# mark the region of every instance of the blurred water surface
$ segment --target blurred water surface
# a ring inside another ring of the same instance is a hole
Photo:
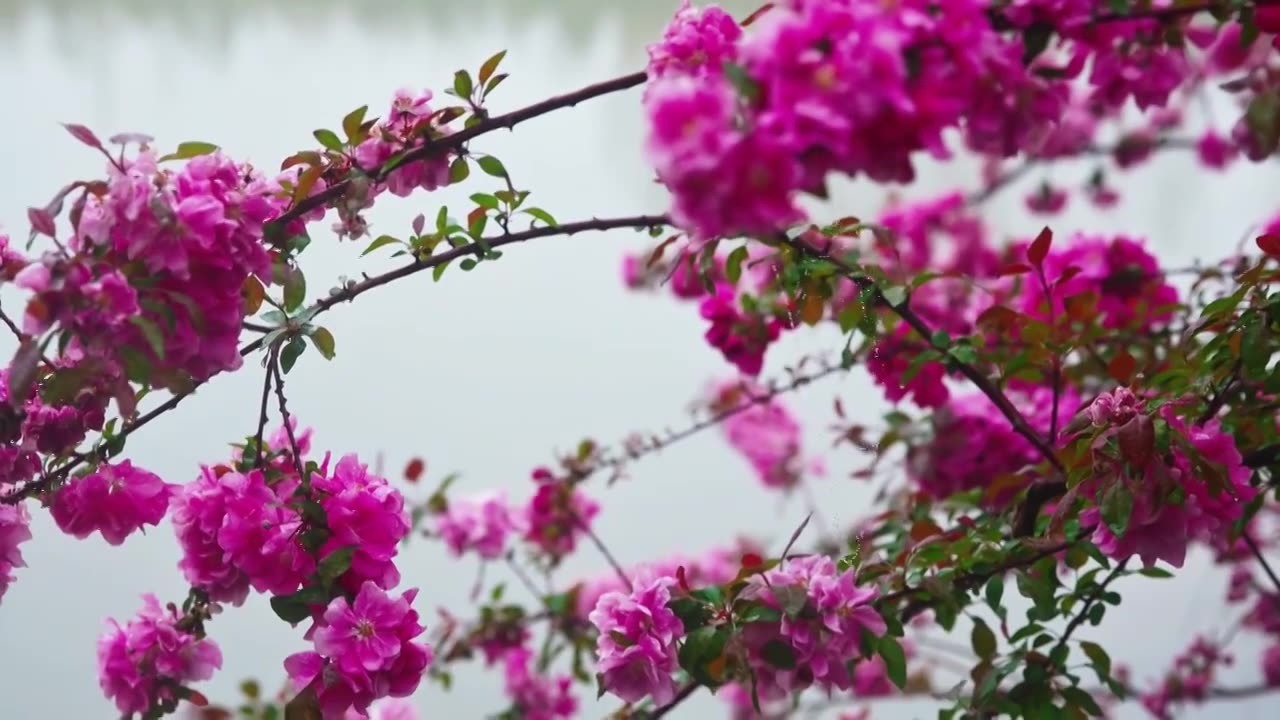
[[[497,112],[637,69],[677,3],[666,0],[384,0],[363,2],[252,0],[0,0],[0,228],[25,236],[25,207],[42,204],[69,179],[99,176],[100,159],[65,135],[58,122],[82,122],[104,136],[123,131],[147,132],[164,145],[204,139],[269,170],[359,104],[379,114],[396,88],[444,88],[458,67],[473,68],[501,48],[511,77],[491,100]],[[428,458],[427,486],[453,469],[464,472],[459,492],[497,487],[520,499],[529,492],[528,471],[589,434],[607,443],[634,429],[679,428],[688,400],[729,368],[699,340],[703,326],[690,307],[625,295],[617,281],[620,255],[645,239],[623,232],[554,240],[513,251],[473,274],[450,273],[439,285],[418,277],[361,298],[357,308],[338,308],[324,320],[337,337],[338,357],[330,364],[308,355],[288,377],[292,409],[317,430],[316,448],[384,458],[392,476],[411,454]],[[0,690],[6,718],[105,718],[113,715],[94,683],[94,644],[105,616],[131,617],[144,590],[177,601],[184,591],[168,524],[119,548],[67,538],[37,512],[34,541],[23,548],[28,562],[0,607]],[[711,432],[637,465],[629,482],[597,491],[604,506],[599,531],[624,563],[726,543],[740,530],[781,541],[806,513],[801,502],[781,502],[754,487],[747,468]],[[665,199],[642,160],[638,92],[632,91],[534,121],[481,142],[561,220],[665,210]],[[1205,177],[1187,158],[1169,157],[1142,171],[1124,209],[1102,217],[1082,208],[1057,226],[1146,234],[1171,263],[1224,252],[1276,204],[1274,168],[1252,168],[1228,184]],[[260,372],[252,358],[240,372],[222,377],[129,443],[128,456],[176,483],[195,477],[198,464],[223,459],[229,443],[253,432]],[[1131,662],[1138,680],[1151,678],[1197,627],[1214,627],[1224,582],[1198,557],[1178,580],[1132,588],[1125,603],[1094,636],[1113,642],[1117,659]],[[232,701],[240,680],[256,676],[270,688],[282,679],[282,656],[305,647],[300,634],[277,621],[261,598],[220,616],[210,628],[226,654],[224,669],[205,689],[214,701]],[[476,566],[446,561],[439,548],[418,541],[405,552],[405,584],[420,587],[419,606],[432,626],[437,604],[463,610]],[[789,400],[807,422],[807,443],[817,453],[828,447],[833,392],[853,411],[871,418],[883,408],[879,394],[858,372]],[[415,698],[427,718],[479,718],[502,708],[498,676],[462,671],[451,694],[425,683]],[[871,489],[847,476],[857,459],[846,449],[829,457],[830,476],[815,487],[828,524],[848,523],[866,514]],[[345,276],[389,267],[319,233],[304,260],[314,296]],[[374,232],[404,232],[413,216],[487,188],[479,184],[404,200],[384,197],[373,214]],[[776,373],[807,351],[840,346],[831,332],[788,336],[770,355],[767,371]],[[1000,233],[1026,235],[1038,228],[1014,191],[994,200],[990,214]],[[835,189],[841,214],[868,214],[882,203],[883,191],[846,182]],[[975,178],[975,167],[961,163],[926,172],[922,190],[946,189]],[[556,577],[562,583],[606,568],[588,547]],[[926,703],[889,703],[876,717],[932,717]],[[616,704],[583,688],[584,717],[602,716]],[[718,701],[703,693],[681,717],[717,717]],[[1255,702],[1230,708],[1237,717],[1265,711]],[[754,8],[742,0],[721,3],[740,16]],[[1242,682],[1258,677],[1251,659],[1239,670]],[[1057,169],[1059,180],[1088,169]]]

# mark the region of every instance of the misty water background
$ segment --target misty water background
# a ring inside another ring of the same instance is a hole
[[[381,115],[396,88],[446,88],[456,68],[473,68],[501,48],[511,77],[491,98],[498,112],[637,69],[677,3],[639,0],[310,1],[0,0],[0,225],[16,238],[26,237],[25,207],[44,204],[65,182],[102,175],[101,158],[69,137],[58,122],[86,123],[103,137],[122,131],[147,132],[162,146],[203,139],[271,171],[290,153],[313,146],[312,129],[337,126],[342,115],[363,103]],[[460,493],[500,487],[516,500],[528,497],[530,470],[589,436],[612,443],[632,431],[682,427],[688,403],[713,379],[729,377],[730,367],[699,339],[705,327],[692,306],[624,293],[617,268],[624,252],[645,246],[645,237],[622,231],[538,241],[468,275],[454,270],[436,285],[422,275],[379,290],[324,317],[337,339],[337,358],[330,363],[309,352],[287,378],[291,409],[316,430],[315,449],[358,453],[371,464],[381,454],[393,480],[412,455],[428,459],[428,478],[407,494],[421,500],[444,473],[461,471]],[[96,683],[94,652],[104,617],[131,618],[144,591],[178,602],[185,592],[168,523],[117,548],[60,534],[43,511],[34,510],[33,539],[0,611],[0,718],[114,718]],[[807,511],[801,499],[783,501],[759,488],[746,465],[713,430],[635,465],[626,483],[589,489],[604,504],[597,529],[624,564],[726,544],[742,530],[780,546]],[[665,197],[644,162],[638,89],[483,137],[474,147],[500,156],[520,185],[562,221],[666,210]],[[1260,220],[1280,209],[1276,166],[1237,168],[1230,181],[1201,171],[1190,157],[1169,155],[1132,174],[1123,207],[1104,215],[1078,204],[1053,224],[1062,238],[1077,229],[1145,235],[1170,265],[1226,254]],[[1121,583],[1125,604],[1079,636],[1101,640],[1144,686],[1200,631],[1224,631],[1239,610],[1222,605],[1227,580],[1197,552],[1175,581]],[[261,374],[254,356],[240,372],[219,378],[128,443],[127,457],[176,483],[194,479],[198,465],[226,459],[229,443],[253,433]],[[847,445],[830,452],[833,395],[854,415],[871,419],[885,409],[881,393],[857,370],[786,399],[805,421],[807,449],[826,458],[830,472],[812,485],[828,525],[846,525],[865,515],[875,488],[848,475],[862,460]],[[255,676],[271,689],[283,680],[282,657],[306,647],[301,633],[276,619],[258,596],[209,625],[224,654],[224,669],[201,689],[216,702],[234,703],[240,680]],[[440,605],[463,615],[477,564],[448,561],[439,545],[417,540],[403,553],[403,585],[422,588],[417,605],[432,628]],[[479,674],[473,665],[458,669],[452,693],[425,682],[414,699],[426,718],[480,718],[503,709],[500,673]],[[348,275],[376,272],[393,264],[316,228],[304,263],[314,298]],[[402,200],[384,196],[371,214],[375,232],[405,233],[413,216],[492,188],[476,176],[468,186]],[[807,352],[839,350],[840,338],[827,328],[791,333],[770,352],[765,375],[775,375]],[[1002,236],[1031,235],[1044,223],[1023,211],[1021,197],[1037,176],[992,200],[988,217]],[[885,190],[860,183],[836,183],[833,203],[841,214],[871,215],[884,204]],[[978,171],[970,162],[929,168],[910,198],[972,182]],[[608,569],[588,545],[556,575],[561,586]],[[934,703],[891,701],[876,706],[875,718],[933,717]],[[1227,684],[1258,683],[1257,646],[1245,643]],[[1275,717],[1274,700],[1214,705],[1234,717]],[[675,717],[720,717],[721,703],[703,691]],[[601,717],[619,704],[582,687],[583,717]],[[1079,181],[1088,166],[1054,168],[1056,180]],[[959,676],[941,670],[936,684],[945,691]],[[741,17],[753,4],[732,0],[723,4]],[[1220,121],[1234,115],[1224,102],[1213,109]],[[1119,716],[1144,716],[1133,702]],[[6,333],[0,351],[14,350]]]

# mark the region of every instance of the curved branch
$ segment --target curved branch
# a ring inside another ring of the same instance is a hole
[[[308,311],[313,318],[341,303],[353,300],[360,295],[394,281],[481,251],[483,246],[494,248],[539,238],[574,235],[581,232],[628,228],[638,229],[669,224],[669,219],[662,215],[642,215],[629,217],[595,219],[546,227],[541,227],[491,238],[482,243],[472,243],[432,256],[415,260],[408,264],[350,286],[316,303]],[[79,466],[98,457],[97,449],[74,456],[66,465],[38,480],[28,483],[15,492],[0,496],[0,504],[15,504],[49,490]],[[209,380],[194,382],[190,389],[173,395],[159,405],[122,428],[117,437],[126,437],[177,406]],[[240,348],[240,356],[246,356],[263,348],[265,335]]]

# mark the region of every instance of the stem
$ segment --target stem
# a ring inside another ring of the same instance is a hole
[[[263,447],[265,427],[268,421],[268,404],[272,386],[274,362],[277,354],[274,347],[270,359],[271,365],[266,369],[261,397],[260,409],[254,448],[255,455],[254,464],[254,469],[260,469],[264,463],[266,454]]]
[[[1278,592],[1280,592],[1280,579],[1277,575],[1264,556],[1256,543],[1248,533],[1244,531],[1242,538],[1248,546],[1270,580]]]
[[[1128,561],[1127,559],[1117,565],[1093,591],[1084,602],[1079,612],[1069,622],[1062,635],[1051,652],[1050,657],[1060,648],[1065,646],[1074,632],[1085,620],[1091,608],[1106,591],[1108,585],[1117,579],[1124,570]]]
[[[573,513],[574,522],[580,527],[604,557],[615,573],[629,592],[633,590],[632,582],[620,564],[600,538],[577,513]]]
[[[278,399],[278,405],[282,420],[290,445],[290,449],[294,465],[304,489],[310,486],[310,479],[304,468],[298,443],[292,426],[291,417],[287,408],[287,402],[284,390],[284,379],[278,363],[278,346],[275,346],[269,361],[271,371],[275,378],[275,388]]]
[[[690,681],[680,688],[672,701],[661,707],[655,709],[647,714],[639,716],[649,720],[656,720],[666,715],[691,696],[701,685],[696,682]]]
[[[643,83],[646,78],[645,72],[641,71],[584,87],[578,90],[548,99],[502,115],[495,116],[447,136],[431,140],[405,154],[396,169],[427,158],[439,156],[451,149],[456,149],[470,140],[498,129],[511,129],[518,124],[556,110],[574,106],[584,101],[634,87]],[[344,196],[350,187],[351,180],[343,180],[301,201],[270,223],[269,226],[281,227],[315,209],[328,204]],[[388,173],[374,172],[367,173],[374,182],[383,180]]]

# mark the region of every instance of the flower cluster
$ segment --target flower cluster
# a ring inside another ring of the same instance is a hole
[[[436,517],[436,530],[454,556],[460,556],[472,550],[484,559],[497,559],[503,554],[510,534],[517,529],[516,520],[504,497],[498,494],[488,494],[483,496],[450,501],[446,509]]]
[[[1140,698],[1143,705],[1157,720],[1173,720],[1172,707],[1179,703],[1204,702],[1212,688],[1219,666],[1230,666],[1234,658],[1218,645],[1202,637],[1197,637],[1186,651],[1175,659],[1174,666],[1159,686],[1154,690],[1141,694]]]
[[[221,652],[213,641],[200,637],[185,627],[173,606],[164,609],[153,595],[143,595],[144,606],[135,618],[122,626],[113,620],[109,622],[110,629],[98,641],[97,658],[99,682],[103,691],[126,716],[165,706],[173,707],[189,690],[189,683],[208,680],[222,664]]]
[[[934,432],[926,443],[911,448],[908,454],[907,473],[912,482],[934,498],[945,499],[956,493],[981,488],[988,489],[986,501],[1001,507],[1024,483],[999,482],[999,478],[1011,476],[1025,466],[1040,462],[1043,458],[1030,441],[1017,432],[986,395],[979,392],[953,398],[934,412],[932,419]],[[1049,387],[1035,387],[1024,391],[1009,391],[1010,400],[1021,412],[1035,432],[1045,436],[1050,433],[1054,393]],[[1078,393],[1070,386],[1063,386],[1057,396],[1058,413],[1056,428],[1060,431],[1066,427],[1080,404]]]
[[[65,533],[84,539],[97,530],[109,544],[120,545],[127,536],[147,525],[156,526],[167,512],[170,501],[178,486],[165,482],[152,473],[133,466],[129,460],[118,463],[103,462],[87,474],[71,481],[58,491],[50,511],[59,528]]]
[[[682,568],[688,583],[698,586],[717,585],[731,581],[739,573],[741,557],[747,553],[760,553],[763,549],[753,543],[743,541],[733,546],[714,548],[697,556],[672,556],[635,568],[628,568],[625,573],[633,583],[649,577],[676,577]],[[615,572],[608,572],[595,579],[577,584],[574,590],[577,617],[585,620],[595,608],[601,597],[612,592],[627,592],[629,588]]]
[[[1,602],[9,586],[15,580],[12,571],[16,568],[26,567],[20,548],[21,544],[31,539],[32,535],[29,527],[30,517],[25,505],[12,505],[0,504],[0,600]]]
[[[721,425],[722,431],[729,444],[747,459],[760,481],[765,487],[787,489],[799,482],[803,471],[801,453],[801,426],[783,404],[766,389],[756,384],[733,381],[719,384],[713,388],[713,399],[710,405],[711,410],[718,413],[731,412]]]
[[[761,700],[782,697],[815,685],[827,692],[848,691],[856,685],[856,673],[850,673],[851,662],[861,658],[861,640],[864,630],[878,637],[886,633],[886,623],[871,605],[878,593],[874,587],[856,587],[854,570],[839,571],[832,558],[817,555],[790,559],[779,567],[751,579],[752,594],[781,614],[781,621],[752,622],[744,627],[743,636],[748,646],[748,659],[757,678],[757,690]],[[784,668],[770,658],[781,652],[795,659]]]
[[[568,720],[576,716],[579,703],[571,691],[574,683],[572,676],[566,675],[549,676],[536,672],[535,654],[526,646],[520,646],[507,652],[504,657],[505,693],[512,700],[514,716],[527,720]]]
[[[521,521],[524,539],[539,549],[554,561],[571,554],[577,545],[578,538],[587,533],[594,518],[600,511],[599,505],[580,490],[572,480],[555,478],[546,468],[539,468],[533,472],[533,478],[537,485],[535,492],[523,509]]]
[[[435,139],[449,134],[448,128],[438,125],[439,114],[430,107],[434,95],[429,89],[417,93],[401,88],[396,93],[387,115],[371,129],[370,136],[355,148],[354,157],[359,166],[367,171],[376,171],[397,154],[415,145],[422,138]],[[399,197],[406,197],[418,189],[432,191],[449,183],[449,156],[442,154],[416,162],[403,164],[390,172],[384,181],[386,190]]]
[[[425,631],[411,605],[417,590],[407,590],[399,597],[392,597],[372,580],[365,580],[350,602],[342,595],[331,601],[311,634],[315,650],[290,655],[285,661],[285,667],[296,688],[314,691],[325,720],[341,720],[351,708],[365,714],[373,701],[382,697],[407,697],[415,690],[432,659],[431,647],[414,640]]]
[[[636,579],[630,592],[614,591],[602,596],[588,618],[598,631],[597,650],[597,668],[603,688],[631,704],[649,696],[659,706],[670,703],[675,694],[673,674],[677,667],[676,640],[685,635],[682,621],[667,606],[677,580],[664,576]]]
[[[1115,471],[1099,475],[1092,488],[1096,504],[1081,512],[1081,524],[1094,527],[1092,541],[1107,555],[1120,560],[1137,554],[1148,567],[1160,560],[1181,568],[1190,540],[1208,541],[1229,531],[1232,524],[1242,516],[1245,504],[1256,494],[1232,437],[1221,429],[1217,419],[1193,426],[1177,415],[1173,405],[1162,406],[1153,416],[1138,410],[1138,400],[1127,390],[1101,395],[1087,412],[1095,424],[1108,423],[1093,441],[1095,467]],[[1157,430],[1157,422],[1166,430]]]

